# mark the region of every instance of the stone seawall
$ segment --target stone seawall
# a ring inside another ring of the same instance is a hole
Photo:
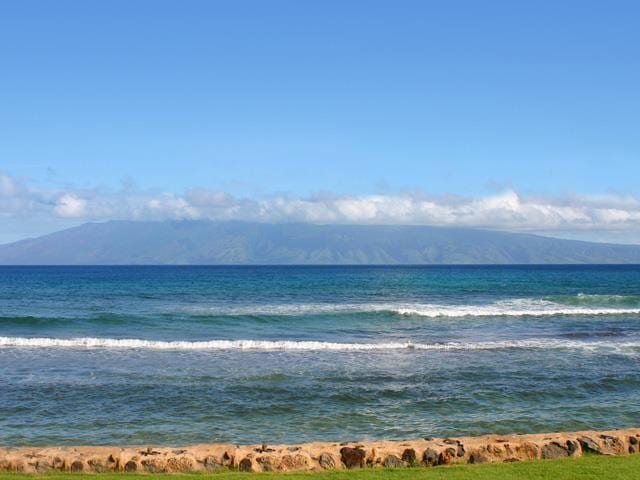
[[[314,471],[363,468],[431,467],[460,463],[495,463],[582,456],[585,452],[604,455],[640,454],[640,428],[600,432],[590,431],[524,435],[490,435],[478,437],[459,437],[442,439],[428,438],[404,441],[376,441],[333,443],[310,443],[295,445],[257,445],[241,446],[226,444],[195,445],[181,448],[157,447],[146,446],[142,447],[42,447],[0,448],[0,471],[7,472],[42,473],[57,471],[66,472],[143,472],[154,473],[201,472],[229,469],[244,471]]]

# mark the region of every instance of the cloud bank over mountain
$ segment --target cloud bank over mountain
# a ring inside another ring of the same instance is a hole
[[[110,220],[238,220],[270,223],[295,222],[326,224],[399,225],[423,225],[490,228],[510,231],[576,235],[606,233],[608,240],[615,241],[616,234],[627,239],[640,232],[640,199],[632,196],[613,195],[575,195],[560,197],[529,196],[510,190],[483,197],[433,196],[423,193],[408,193],[365,195],[343,195],[324,193],[303,198],[284,195],[272,195],[255,198],[240,198],[224,192],[201,188],[193,188],[181,194],[154,190],[142,190],[127,186],[120,191],[103,188],[44,188],[5,174],[0,174],[0,216],[6,219],[26,218],[81,222]]]

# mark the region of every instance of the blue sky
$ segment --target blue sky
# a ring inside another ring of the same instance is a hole
[[[259,217],[263,220],[349,221],[390,222],[397,210],[387,207],[383,215],[349,214],[351,208],[370,208],[371,198],[420,200],[404,223],[445,223],[531,231],[562,236],[640,243],[640,28],[639,2],[540,1],[171,1],[44,1],[16,0],[0,2],[0,176],[0,243],[86,221],[119,218],[228,218],[241,206],[253,205],[243,218],[256,219],[263,204],[286,200],[288,207]],[[468,219],[416,214],[434,203],[443,208],[490,203],[498,197],[502,209]],[[536,204],[535,213],[553,207],[561,220],[541,222],[512,204],[514,194],[518,205]],[[193,203],[193,191],[215,196],[216,214]],[[162,206],[152,216],[147,205],[154,202],[187,202],[179,208]],[[313,213],[328,202],[343,213],[335,217]],[[584,208],[588,204],[587,220],[557,208]],[[614,225],[599,218],[611,209],[621,210]],[[356,202],[341,211],[335,199]],[[517,221],[503,218],[505,207]]]

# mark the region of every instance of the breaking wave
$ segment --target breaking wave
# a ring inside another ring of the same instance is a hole
[[[619,308],[596,306],[569,306],[546,300],[531,300],[520,299],[509,301],[502,301],[484,305],[462,305],[458,306],[444,305],[421,305],[399,308],[392,311],[401,315],[412,315],[430,317],[489,317],[506,316],[510,317],[531,316],[569,316],[586,315],[590,316],[597,315],[640,315],[640,307],[632,308]]]
[[[561,297],[550,297],[542,299],[520,299],[504,300],[482,304],[395,303],[338,304],[299,304],[259,305],[235,307],[220,307],[184,306],[179,312],[195,316],[281,316],[341,314],[386,313],[401,315],[409,315],[435,318],[442,317],[528,316],[595,315],[640,315],[640,297],[596,296],[586,296],[588,299],[581,295]]]
[[[640,349],[640,341],[626,342],[566,340],[560,339],[534,339],[470,342],[424,343],[400,342],[376,343],[345,343],[314,341],[223,340],[193,341],[170,341],[82,337],[83,338],[50,338],[0,337],[0,348],[45,348],[68,349],[131,349],[154,350],[212,350],[281,351],[384,351],[405,350],[428,351],[464,351],[518,349],[559,349],[608,350],[619,351]]]

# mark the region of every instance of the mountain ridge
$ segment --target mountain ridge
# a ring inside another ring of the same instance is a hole
[[[0,245],[0,264],[5,265],[311,265],[372,265],[513,264],[623,264],[640,263],[640,246],[611,244],[559,239],[529,234],[466,228],[422,226],[360,225],[320,225],[300,223],[283,223],[279,224],[233,221],[186,220],[182,221],[113,221],[85,224],[43,236]]]

